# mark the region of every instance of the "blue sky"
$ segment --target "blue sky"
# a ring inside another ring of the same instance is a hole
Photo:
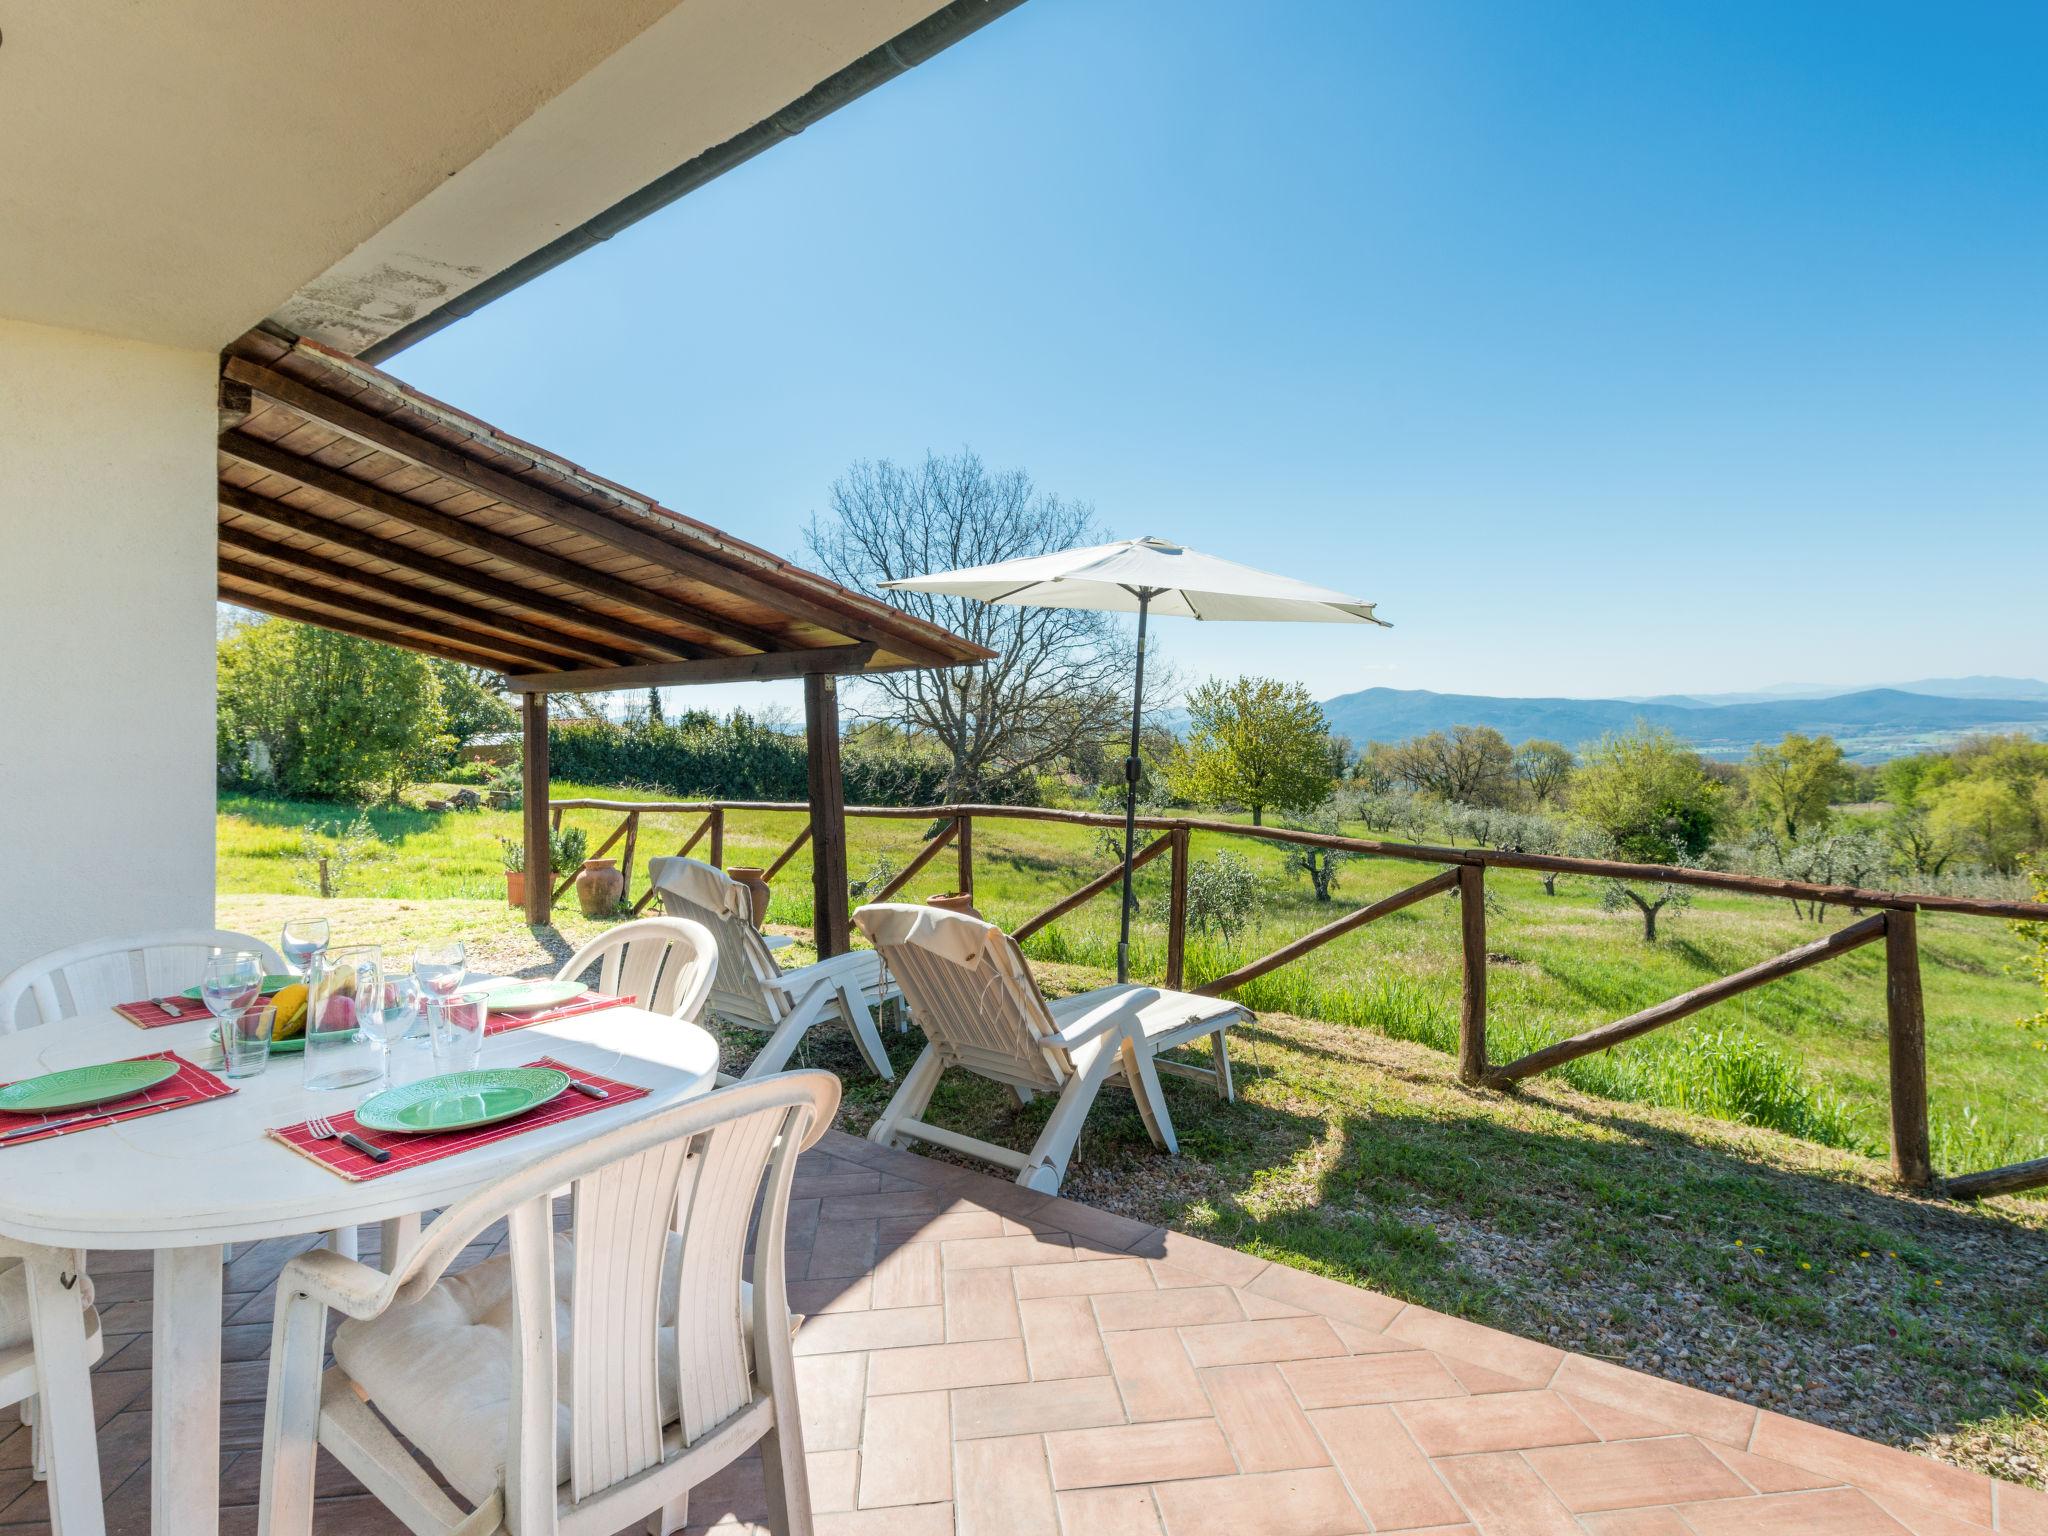
[[[1188,677],[1249,670],[1303,680],[1321,697],[1372,685],[1508,694],[1657,693],[1983,672],[2048,675],[2048,121],[2039,87],[2048,16],[2044,5],[1742,4],[1032,0],[978,35],[608,243],[393,360],[393,371],[435,394],[776,552],[801,555],[801,528],[851,461],[970,447],[1094,508],[1114,536],[1156,533],[1376,600],[1395,630],[1166,623],[1157,636]],[[706,706],[796,701],[793,685],[701,691]]]

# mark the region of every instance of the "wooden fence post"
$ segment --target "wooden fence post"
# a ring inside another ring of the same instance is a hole
[[[710,828],[708,852],[708,862],[721,870],[725,869],[724,854],[724,807],[716,804],[710,812]]]
[[[1888,1042],[1890,1089],[1891,1155],[1893,1175],[1910,1189],[1925,1190],[1933,1186],[1929,1126],[1924,1008],[1917,941],[1917,920],[1914,911],[1895,911],[1885,913]]]
[[[640,812],[628,812],[627,827],[621,864],[623,883],[621,893],[621,904],[627,904],[631,896],[631,884]]]
[[[956,818],[957,893],[971,898],[973,894],[972,816],[962,815]]]
[[[1457,1072],[1462,1083],[1477,1085],[1485,1075],[1487,1064],[1486,1024],[1487,945],[1483,864],[1462,864],[1457,871],[1461,926],[1462,988]]]
[[[1168,989],[1180,990],[1184,984],[1184,972],[1190,840],[1190,831],[1185,825],[1173,829],[1170,850],[1170,895],[1165,984]]]

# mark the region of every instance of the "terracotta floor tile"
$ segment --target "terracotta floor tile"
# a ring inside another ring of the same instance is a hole
[[[1179,1329],[1191,1360],[1197,1367],[1303,1359],[1346,1354],[1345,1347],[1325,1319],[1318,1317],[1201,1325]]]
[[[1002,1235],[1002,1218],[993,1212],[977,1210],[951,1210],[926,1217],[884,1218],[879,1225],[878,1239],[883,1246],[892,1247],[908,1242],[940,1242],[953,1239],[986,1238]]]
[[[2048,1536],[2048,1494],[2036,1489],[2001,1482],[1994,1490],[1999,1530],[2022,1536]]]
[[[887,1218],[902,1219],[936,1214],[946,1202],[935,1192],[924,1188],[906,1191],[838,1196],[825,1200],[824,1219],[847,1220],[862,1218]]]
[[[1703,1440],[1711,1452],[1750,1486],[1760,1492],[1773,1493],[1816,1489],[1836,1485],[1841,1479]]]
[[[798,1356],[914,1346],[943,1342],[945,1325],[942,1307],[935,1306],[848,1313],[830,1313],[807,1318],[799,1329],[793,1347]]]
[[[1907,1499],[1899,1497],[1882,1488],[1867,1488],[1862,1491],[1890,1517],[1906,1527],[1916,1536],[1985,1536],[1984,1528],[1976,1523],[1929,1511]],[[2002,1524],[1997,1528],[2002,1532],[2012,1530],[2012,1526]],[[2003,1489],[1995,1491],[1994,1502],[2000,1502],[1996,1496]]]
[[[817,1280],[795,1280],[787,1283],[787,1297],[791,1311],[806,1317],[825,1313],[868,1310],[872,1299],[872,1279],[866,1275]]]
[[[806,1449],[811,1451],[855,1448],[859,1445],[865,1392],[866,1354],[852,1353],[797,1358],[795,1362],[799,1404]]]
[[[1168,1536],[1244,1536],[1250,1532],[1284,1533],[1288,1536],[1351,1536],[1371,1529],[1335,1470],[1327,1467],[1188,1481],[1160,1482],[1154,1488]]]
[[[1062,1489],[1233,1475],[1237,1469],[1220,1429],[1212,1418],[1055,1432],[1045,1436],[1055,1487]]]
[[[1278,1368],[1268,1363],[1215,1368],[1198,1373],[1216,1417],[1243,1473],[1262,1473],[1328,1465],[1330,1459],[1320,1439],[1297,1404]]]
[[[1569,1392],[1559,1391],[1575,1412],[1604,1442],[1659,1438],[1678,1432],[1672,1424],[1632,1411]]]
[[[1161,1536],[1159,1518],[1151,1490],[1143,1486],[1119,1487],[1062,1491],[1056,1495],[1058,1509],[1067,1536]]]
[[[871,1509],[819,1515],[815,1522],[816,1536],[954,1536],[953,1505],[949,1502],[940,1502],[921,1506]]]
[[[1441,1459],[1434,1464],[1448,1487],[1486,1536],[1582,1536],[1583,1528],[1552,1494],[1518,1453],[1495,1453]]]
[[[1144,1260],[1129,1258],[1079,1259],[1071,1264],[1054,1266],[1040,1265],[1019,1270],[1015,1276],[1017,1293],[1023,1299],[1073,1295],[1100,1295],[1127,1292],[1155,1292],[1156,1287],[1149,1268]]]
[[[1084,1296],[1063,1296],[1020,1301],[1019,1309],[1032,1380],[1042,1380],[1108,1374],[1110,1370],[1090,1300]]]
[[[1244,1320],[1235,1292],[1228,1287],[1203,1285],[1189,1288],[1135,1291],[1095,1297],[1095,1309],[1099,1327],[1105,1332],[1131,1329],[1188,1326]]]
[[[1681,1512],[1696,1536],[1913,1536],[1909,1529],[1888,1516],[1859,1489],[1836,1489],[1682,1506]]]
[[[1353,1325],[1383,1331],[1404,1308],[1404,1303],[1371,1290],[1282,1265],[1271,1265],[1244,1289]]]
[[[1256,1320],[1310,1315],[1307,1309],[1246,1288],[1234,1291],[1239,1304],[1247,1319]]]
[[[1028,1378],[1023,1342],[1013,1339],[950,1343],[877,1351],[869,1355],[866,1390],[870,1397],[905,1393],[1022,1382]]]
[[[1460,1522],[1465,1515],[1430,1461],[1418,1448],[1389,1408],[1382,1406],[1355,1406],[1312,1412],[1309,1417],[1362,1506],[1378,1528],[1386,1530]]]
[[[1102,1337],[1125,1409],[1133,1423],[1180,1419],[1209,1415],[1212,1411],[1199,1379],[1176,1329],[1122,1331]]]
[[[1748,1449],[1755,1454],[1834,1476],[1846,1482],[1884,1488],[1935,1511],[1988,1526],[1992,1519],[1992,1486],[1989,1481],[1958,1468],[1767,1411],[1760,1415]]]
[[[1546,1386],[1564,1358],[1563,1352],[1551,1346],[1531,1341],[1410,1304],[1383,1330],[1389,1335],[1475,1363],[1514,1378],[1526,1386]]]
[[[1142,1243],[1154,1240],[1159,1229],[1151,1224],[1064,1198],[1055,1197],[1033,1211],[1033,1219],[1049,1223],[1074,1235],[1115,1251],[1126,1251]]]
[[[807,1451],[806,1463],[814,1514],[854,1509],[857,1503],[859,1457],[855,1449]]]
[[[1465,1392],[1431,1351],[1407,1351],[1398,1353],[1342,1356],[1284,1363],[1279,1369],[1303,1407],[1310,1409],[1460,1396]]]
[[[952,1494],[951,1455],[947,1393],[938,1391],[868,1399],[860,1458],[859,1505],[864,1510],[883,1505],[915,1505],[949,1500]]]
[[[1746,1446],[1757,1421],[1757,1411],[1750,1406],[1603,1361],[1571,1355],[1560,1366],[1551,1385],[1575,1398],[1586,1398],[1654,1420],[1675,1429],[1738,1448]]]
[[[1566,1505],[1578,1513],[1660,1504],[1691,1502],[1745,1495],[1751,1490],[1700,1442],[1689,1436],[1528,1450],[1524,1457]]]
[[[1123,1424],[1126,1416],[1114,1382],[1109,1377],[1086,1377],[955,1390],[952,1394],[953,1432],[955,1440],[1015,1434],[1029,1434]]]
[[[943,1270],[943,1301],[945,1312],[945,1336],[948,1341],[1022,1337],[1012,1272],[1005,1268]]]
[[[1245,1286],[1268,1266],[1268,1260],[1162,1228],[1157,1234],[1135,1243],[1126,1251],[1149,1259],[1160,1260],[1181,1270],[1203,1277],[1204,1282],[1238,1286]]]
[[[813,1280],[865,1274],[873,1269],[878,1254],[877,1223],[871,1219],[844,1221],[830,1219],[829,1214],[819,1222],[811,1247],[811,1258],[806,1277]]]
[[[872,1306],[877,1309],[939,1305],[942,1299],[939,1245],[930,1241],[903,1245],[881,1256],[872,1270]]]
[[[1074,1254],[1069,1236],[1062,1233],[1029,1233],[1015,1236],[947,1240],[941,1244],[943,1261],[946,1267],[960,1269],[1073,1262]]]
[[[1024,1435],[963,1441],[955,1449],[955,1519],[958,1536],[1060,1536],[1059,1522],[1043,1440],[1039,1435]]]
[[[1433,1457],[1503,1451],[1595,1441],[1597,1437],[1556,1393],[1532,1391],[1448,1399],[1422,1400],[1398,1405],[1395,1409],[1423,1451]]]
[[[1667,1507],[1581,1516],[1581,1524],[1590,1536],[1694,1536],[1693,1530],[1676,1511]]]

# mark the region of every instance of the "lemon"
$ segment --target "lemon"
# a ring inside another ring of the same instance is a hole
[[[294,983],[280,990],[272,1001],[277,1013],[272,1037],[279,1040],[296,1038],[304,1033],[306,1022],[308,995],[306,985]]]

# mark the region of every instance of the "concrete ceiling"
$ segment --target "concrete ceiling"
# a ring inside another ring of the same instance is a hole
[[[187,347],[218,348],[266,317],[355,352],[616,203],[686,159],[748,128],[937,9],[941,0],[366,0],[345,4],[251,5],[220,0],[16,0],[0,18],[0,231],[0,316]]]

